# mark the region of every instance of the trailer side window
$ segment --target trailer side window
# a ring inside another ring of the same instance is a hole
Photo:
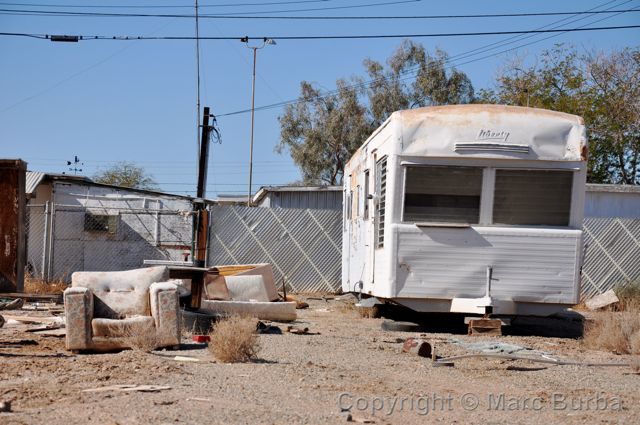
[[[569,226],[573,176],[572,171],[526,170],[496,170],[495,193],[494,197],[493,224],[534,225]]]
[[[387,168],[387,158],[386,156],[376,162],[375,179],[376,177],[376,191],[377,199],[375,211],[376,239],[376,247],[379,248],[384,246],[384,232],[385,212],[386,190]]]
[[[364,190],[363,203],[364,201],[363,215],[365,220],[369,218],[369,199],[368,199],[370,194],[369,191],[369,170],[366,170],[364,174]]]
[[[477,224],[479,220],[480,200],[482,188],[482,168],[478,167],[434,166],[407,166],[406,173],[403,222],[429,222],[462,223]]]

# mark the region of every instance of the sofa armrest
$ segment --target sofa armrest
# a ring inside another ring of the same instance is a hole
[[[151,313],[154,318],[156,328],[157,344],[158,347],[180,345],[181,327],[179,301],[179,294],[177,286],[170,282],[158,282],[152,284],[150,288],[150,297]]]
[[[81,287],[73,287],[64,290],[64,303],[66,326],[66,347],[70,350],[78,350],[90,348],[92,338],[91,323],[93,316],[93,294],[90,289]]]

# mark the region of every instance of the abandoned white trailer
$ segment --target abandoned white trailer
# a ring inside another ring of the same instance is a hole
[[[425,312],[441,312],[548,315],[579,301],[587,143],[583,120],[577,116],[540,109],[493,105],[458,105],[423,108],[396,112],[372,134],[345,166],[342,291],[367,294]]]

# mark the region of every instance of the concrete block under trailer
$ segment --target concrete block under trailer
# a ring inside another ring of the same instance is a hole
[[[587,142],[582,117],[547,110],[497,105],[455,105],[397,111],[365,141],[345,166],[342,289],[346,292],[358,292],[403,305],[420,312],[439,312],[516,315],[550,315],[579,302],[582,253],[582,224],[586,174]]]

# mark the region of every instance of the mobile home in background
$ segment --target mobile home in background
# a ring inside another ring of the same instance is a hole
[[[549,315],[579,302],[587,144],[584,122],[579,116],[539,109],[494,105],[456,105],[397,111],[370,136],[345,166],[342,289],[346,292],[358,292],[424,312],[520,315]]]

